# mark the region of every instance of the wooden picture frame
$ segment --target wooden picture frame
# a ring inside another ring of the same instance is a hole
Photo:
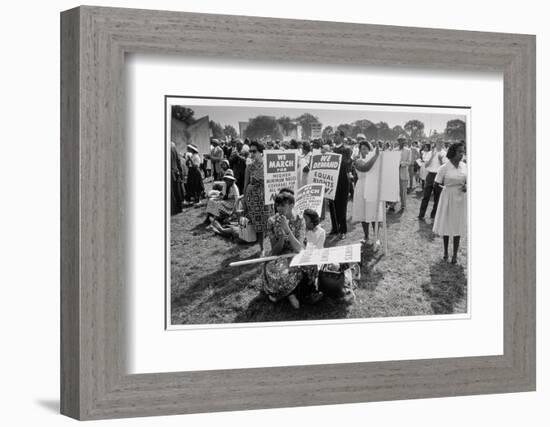
[[[535,390],[535,265],[536,259],[535,188],[535,36],[524,35],[338,23],[84,6],[61,13],[61,413],[80,420],[331,404]],[[498,71],[504,74],[504,260],[503,355],[493,356],[283,367],[129,375],[125,374],[125,286],[128,266],[126,261],[124,107],[124,59],[126,53],[168,54],[337,64]]]

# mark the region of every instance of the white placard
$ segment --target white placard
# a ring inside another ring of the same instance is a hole
[[[325,185],[325,197],[330,200],[334,200],[336,190],[338,181],[340,165],[341,165],[341,155],[336,153],[328,153],[324,154],[312,155],[311,166],[308,178],[308,183],[316,183]]]
[[[320,215],[321,215],[324,198],[324,184],[308,184],[298,189],[297,193],[296,193],[294,209],[297,214],[303,215],[304,210],[309,208],[314,210]]]
[[[297,185],[298,152],[295,150],[265,150],[263,155],[264,173],[264,190],[265,204],[269,205],[274,203],[274,199],[281,189],[286,188],[292,189],[295,193]]]
[[[366,201],[384,201],[395,202],[400,200],[399,195],[399,167],[401,156],[401,152],[397,151],[381,151],[378,158],[373,165],[369,173],[369,178],[368,185],[364,185],[364,197]]]
[[[290,267],[325,264],[357,263],[361,261],[361,244],[354,244],[318,249],[308,249],[301,252],[292,258],[290,265]]]

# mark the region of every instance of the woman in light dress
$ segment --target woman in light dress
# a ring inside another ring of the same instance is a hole
[[[434,233],[443,236],[444,250],[443,260],[448,260],[448,253],[449,237],[453,236],[453,253],[451,262],[456,264],[461,235],[466,237],[467,227],[467,196],[466,192],[467,172],[467,166],[462,160],[464,152],[464,145],[460,143],[455,143],[450,146],[447,154],[448,161],[439,168],[434,181],[443,188],[440,197],[438,207],[434,221],[433,228]]]
[[[379,146],[373,151],[369,142],[365,140],[361,140],[359,148],[359,157],[354,162],[354,167],[357,173],[358,180],[357,181],[353,199],[352,218],[354,222],[360,221],[362,225],[364,233],[364,244],[369,240],[369,221],[372,225],[373,231],[375,230],[375,223],[383,220],[383,203],[379,202],[377,210],[376,201],[367,201],[365,198],[365,186],[373,182],[371,175],[371,169],[378,158],[379,154]]]

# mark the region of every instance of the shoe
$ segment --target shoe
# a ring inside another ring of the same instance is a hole
[[[457,256],[455,255],[453,255],[451,261],[452,264],[457,264]]]
[[[312,293],[309,298],[309,302],[312,304],[314,304],[320,301],[323,297],[324,293],[320,291],[318,292]]]
[[[424,217],[419,215],[417,218],[418,220],[423,221],[424,219]]]
[[[443,261],[447,262],[448,260],[448,255],[444,255],[443,257]]]
[[[331,235],[336,235],[339,233],[335,230],[330,230],[332,231],[328,234]]]
[[[346,235],[345,233],[341,233],[339,236],[339,240],[344,240],[346,236]]]
[[[292,294],[288,296],[288,298],[290,303],[294,309],[298,309],[300,308],[300,304],[297,298],[294,294]]]

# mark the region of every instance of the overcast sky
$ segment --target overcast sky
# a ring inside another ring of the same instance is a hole
[[[414,119],[422,121],[425,126],[425,133],[429,134],[431,130],[436,130],[442,134],[449,120],[457,119],[466,120],[466,115],[454,114],[417,112],[413,109],[407,112],[403,112],[344,110],[332,110],[313,108],[285,108],[261,107],[260,101],[258,107],[224,106],[209,105],[211,106],[184,105],[185,103],[179,104],[192,108],[195,112],[195,119],[208,115],[210,119],[219,123],[223,126],[231,125],[239,132],[238,122],[248,120],[259,115],[276,116],[274,117],[288,116],[293,119],[306,112],[317,116],[323,127],[330,125],[334,127],[340,124],[349,123],[362,119],[367,119],[375,123],[382,121],[387,122],[390,128],[398,125],[403,126],[408,121]],[[437,107],[432,110],[437,111]]]

